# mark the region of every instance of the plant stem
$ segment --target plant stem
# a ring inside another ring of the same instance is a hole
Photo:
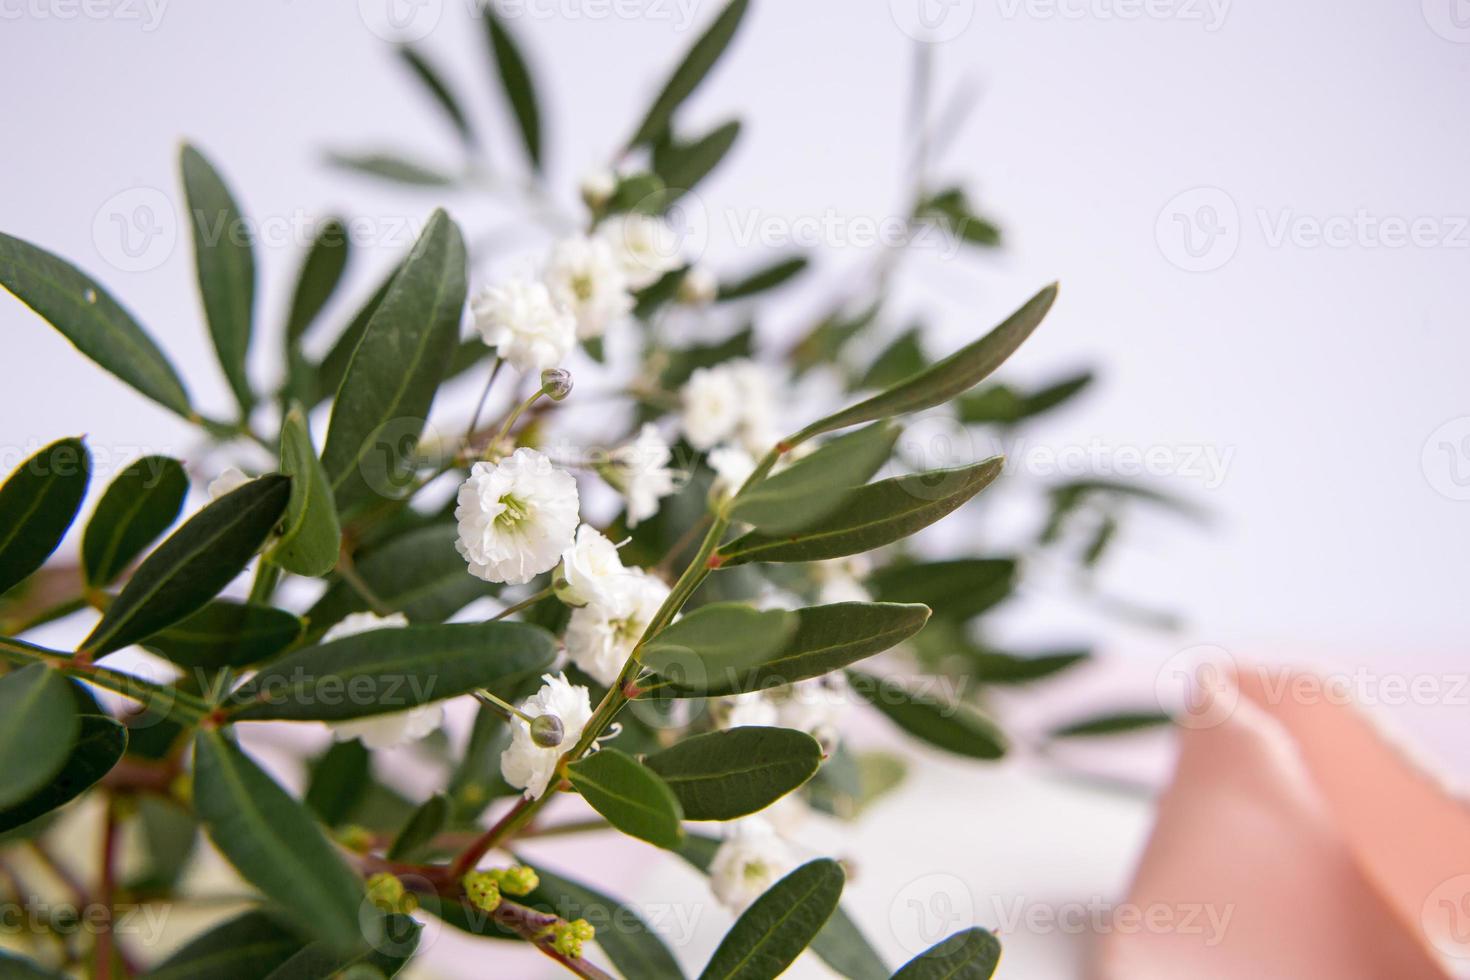
[[[101,862],[101,876],[99,900],[104,917],[95,943],[96,963],[95,980],[111,980],[114,951],[112,915],[115,896],[116,852],[119,828],[117,820],[117,802],[115,797],[108,795],[106,805]]]
[[[71,599],[40,611],[22,620],[0,622],[0,634],[9,635],[17,635],[65,617],[88,606],[88,599],[84,596],[77,596]]]
[[[357,571],[352,557],[344,551],[339,560],[336,571],[339,575],[368,605],[375,614],[381,616],[391,615],[395,610],[382,600]]]
[[[554,587],[548,587],[508,607],[491,617],[489,621],[498,621],[538,603],[554,594]]]
[[[508,436],[515,423],[525,411],[529,408],[545,393],[544,389],[538,387],[531,395],[519,404],[515,408],[504,421],[497,433],[486,446],[486,453],[494,452],[496,447]]]
[[[497,356],[478,401],[476,408],[466,431],[463,442],[467,446],[472,440],[493,385],[503,365],[504,361],[503,357]]]
[[[138,701],[149,708],[162,707],[166,714],[179,716],[180,720],[193,725],[209,714],[212,709],[204,701],[176,688],[157,684],[138,677],[95,665],[78,663],[70,655],[21,641],[0,638],[0,657],[19,664],[46,663],[68,676],[91,683]]]
[[[275,589],[280,579],[282,570],[279,566],[263,556],[259,559],[249,596],[249,601],[254,603],[269,604]]]

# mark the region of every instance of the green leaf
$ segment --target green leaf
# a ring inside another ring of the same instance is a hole
[[[177,374],[157,346],[138,323],[97,283],[61,258],[26,242],[0,233],[0,284],[62,333],[83,354],[146,396],[183,417],[193,418],[188,396]]]
[[[993,975],[1001,956],[1001,944],[992,934],[982,928],[972,928],[946,938],[907,963],[893,976],[893,980],[987,980]]]
[[[476,139],[467,117],[439,71],[419,52],[405,43],[396,49],[403,62],[420,82],[454,127],[464,146],[473,147],[476,143]]]
[[[190,863],[198,843],[198,823],[192,812],[171,798],[160,796],[139,796],[137,800],[139,822],[146,859],[136,873],[129,876],[124,886],[129,891],[155,894],[172,892]]]
[[[134,461],[111,482],[96,507],[85,529],[81,551],[85,580],[90,587],[99,588],[111,583],[161,534],[177,519],[188,491],[188,480],[180,462],[164,456],[147,456]]]
[[[703,35],[698,39],[680,64],[672,74],[630,141],[629,146],[655,142],[664,135],[677,108],[695,90],[724,52],[739,26],[748,6],[748,0],[731,0]]]
[[[324,836],[310,814],[218,730],[200,730],[194,738],[195,770],[193,796],[196,809],[215,845],[246,879],[296,916],[294,920],[339,950],[355,949],[364,939],[358,912],[363,899],[363,885]]]
[[[721,677],[745,670],[782,649],[797,627],[797,615],[787,610],[758,610],[747,603],[711,603],[700,607],[656,634],[642,648],[640,658],[645,666],[681,683],[697,683],[700,678]]]
[[[757,812],[804,784],[821,766],[822,750],[816,740],[803,732],[774,727],[742,727],[692,736],[665,750],[647,757],[643,763],[663,779],[680,802],[686,820],[729,820]]]
[[[700,976],[700,980],[768,980],[781,974],[813,940],[836,909],[845,883],[845,873],[834,860],[820,859],[801,866],[773,885],[744,912],[723,939]]]
[[[221,591],[246,566],[279,521],[289,498],[291,481],[285,476],[269,475],[250,482],[206,506],[185,523],[146,558],[80,648],[95,658],[134,643],[188,617]]]
[[[971,677],[983,684],[1018,684],[1027,683],[1047,677],[1088,660],[1092,654],[1087,649],[1063,650],[1049,653],[1025,655],[987,649],[961,650],[955,651],[965,657]]]
[[[270,606],[217,598],[179,622],[147,638],[143,646],[181,667],[211,670],[228,667],[239,668],[266,661],[285,651],[300,639],[307,624],[299,616]]]
[[[789,357],[795,376],[799,377],[817,366],[835,362],[846,345],[870,326],[876,319],[881,309],[881,299],[854,313],[843,311],[835,312],[817,324],[792,348]]]
[[[413,186],[441,188],[450,186],[457,182],[456,177],[436,168],[391,151],[361,153],[328,153],[327,162],[333,166],[377,178]]]
[[[70,980],[68,974],[54,971],[26,958],[4,950],[0,950],[0,974],[10,980]]]
[[[855,386],[860,389],[887,388],[924,370],[930,364],[921,346],[920,331],[917,327],[905,332],[879,354]]]
[[[803,256],[797,256],[784,259],[779,259],[734,282],[720,284],[716,300],[724,302],[743,299],[775,289],[799,275],[808,265],[808,259]]]
[[[774,562],[803,562],[836,558],[868,551],[904,538],[948,515],[990,484],[1002,470],[1004,458],[994,457],[968,467],[932,471],[889,479],[864,486],[851,493],[840,510],[790,535],[770,535],[753,530],[721,548],[719,553],[725,566],[757,561]]]
[[[363,980],[396,976],[418,948],[422,928],[410,915],[390,914],[379,918],[377,929],[380,936],[373,947],[344,953],[323,942],[314,942],[301,949],[265,976],[265,980],[319,980],[325,976],[342,980]]]
[[[62,540],[80,508],[90,478],[90,456],[81,439],[69,438],[52,443],[22,463],[0,487],[0,595],[5,592],[42,566]]]
[[[797,628],[780,652],[756,664],[737,669],[670,678],[670,686],[652,688],[659,693],[675,697],[724,695],[771,688],[830,673],[895,645],[922,630],[930,611],[923,605],[840,603],[796,610]]]
[[[203,932],[145,975],[145,980],[256,980],[287,960],[306,945],[305,940],[263,911],[251,910],[227,920]]]
[[[966,394],[957,401],[957,408],[960,421],[966,424],[995,424],[1010,425],[1041,414],[1065,403],[1086,389],[1095,379],[1091,371],[1084,371],[1027,394],[1023,394],[1004,384],[996,384]]]
[[[433,217],[370,320],[354,352],[334,405],[322,459],[340,511],[397,490],[391,483],[400,474],[418,436],[457,343],[460,317],[466,292],[465,249],[458,229],[441,209]]]
[[[319,226],[299,272],[286,325],[286,337],[289,349],[297,346],[339,285],[351,252],[350,240],[346,226],[342,219],[334,216],[327,219]]]
[[[126,728],[112,719],[98,715],[79,715],[78,732],[74,746],[59,770],[28,797],[0,808],[0,834],[13,829],[54,810],[75,798],[102,778],[121,758],[127,744]]]
[[[341,531],[334,499],[323,468],[315,452],[304,411],[294,404],[282,422],[280,454],[281,472],[292,478],[292,489],[280,538],[270,553],[270,558],[286,570],[305,576],[323,576],[337,565],[341,544]]]
[[[487,34],[487,41],[498,72],[502,89],[516,119],[528,160],[536,172],[542,169],[541,124],[535,85],[525,60],[514,40],[490,5],[485,4],[480,7]]]
[[[993,722],[969,705],[949,702],[924,692],[909,689],[894,681],[849,671],[848,677],[854,691],[909,734],[934,746],[959,755],[985,760],[997,759],[1004,755],[1007,746],[1003,735]]]
[[[809,425],[790,441],[799,443],[819,434],[865,422],[919,411],[942,404],[972,387],[990,374],[1014,352],[1042,321],[1057,296],[1057,285],[1046,287],[987,335],[916,375],[868,399]]]
[[[20,804],[46,785],[63,767],[76,744],[79,727],[77,708],[65,677],[47,665],[36,663],[0,676],[0,772],[5,776],[0,782],[0,810]]]
[[[198,284],[215,350],[244,417],[249,412],[254,400],[246,367],[252,329],[255,283],[255,268],[251,231],[226,184],[211,164],[195,147],[186,144],[181,150],[180,167],[194,241]]]
[[[738,138],[741,128],[740,120],[730,120],[696,140],[685,143],[661,141],[654,147],[652,167],[670,193],[667,203],[671,203],[685,192],[691,190],[721,162]]]
[[[678,848],[683,836],[680,805],[672,790],[652,771],[629,756],[615,749],[604,748],[566,767],[568,778],[590,805],[616,828],[630,835],[668,849]]]
[[[783,470],[740,493],[733,502],[729,512],[732,519],[745,522],[768,534],[789,534],[812,524],[848,503],[854,491],[872,477],[889,458],[901,431],[897,425],[884,421],[836,438]]]
[[[371,318],[386,296],[403,263],[397,263],[355,314],[323,358],[316,372],[316,390],[312,393],[313,403],[336,394],[346,373],[353,354],[364,333]]]
[[[371,777],[371,754],[358,739],[334,741],[328,749],[312,763],[304,802],[326,826],[335,827],[346,822],[350,814],[366,793]]]
[[[869,577],[869,585],[876,596],[885,602],[923,602],[931,608],[936,619],[966,620],[987,610],[1011,594],[1016,586],[1017,562],[1013,559],[983,559],[975,558],[917,564],[894,564],[879,570]]]
[[[957,187],[950,187],[934,195],[921,203],[916,210],[916,217],[927,219],[957,236],[963,241],[976,245],[992,247],[1000,244],[1001,234],[998,227],[975,213],[963,190]]]
[[[553,637],[536,626],[504,621],[379,629],[294,652],[270,664],[230,695],[229,702],[237,707],[235,717],[242,720],[342,720],[395,712],[486,688],[497,691],[543,672],[551,664],[556,647]]]
[[[1126,711],[1097,715],[1062,726],[1050,733],[1054,739],[1129,734],[1144,730],[1170,725],[1173,721],[1169,715],[1155,711]]]
[[[449,813],[448,800],[443,794],[436,794],[423,803],[393,841],[386,855],[389,861],[413,861],[421,858],[434,838],[445,826]]]

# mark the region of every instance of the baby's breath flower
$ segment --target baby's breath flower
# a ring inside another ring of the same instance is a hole
[[[598,229],[599,237],[608,244],[620,265],[630,288],[636,291],[651,285],[668,273],[681,266],[678,236],[665,219],[638,212],[632,212],[612,217],[603,222]]]
[[[678,296],[679,301],[687,305],[702,306],[712,303],[718,295],[718,282],[712,271],[704,264],[695,264],[687,270],[679,285]]]
[[[231,466],[226,468],[207,485],[207,492],[211,501],[219,499],[249,482],[251,478],[236,467]]]
[[[631,569],[613,583],[614,587],[606,592],[596,601],[572,611],[565,636],[566,648],[572,662],[602,684],[613,684],[638,641],[669,593],[668,587],[656,578],[638,569]]]
[[[591,172],[584,176],[579,187],[582,199],[591,210],[598,211],[609,201],[618,188],[618,176],[612,171],[605,168]]]
[[[668,466],[673,457],[670,447],[654,424],[645,423],[634,441],[613,451],[609,465],[601,468],[602,475],[624,495],[626,503],[626,524],[630,530],[657,513],[661,499],[674,493],[677,481],[674,473]]]
[[[575,480],[535,449],[521,448],[499,463],[477,462],[459,491],[455,514],[458,524],[457,548],[468,563],[472,574],[487,581],[521,585],[555,566],[565,549],[571,545],[578,523],[578,494]]]
[[[544,685],[520,706],[521,712],[532,719],[549,714],[559,718],[563,727],[563,746],[545,747],[537,744],[526,721],[520,717],[511,718],[511,744],[501,755],[501,773],[510,785],[523,789],[527,798],[537,798],[544,794],[556,770],[557,764],[566,746],[580,738],[592,712],[587,688],[569,683],[563,674],[543,676]]]
[[[742,417],[741,392],[734,375],[720,365],[712,368],[699,368],[693,372],[680,393],[682,408],[682,425],[686,438],[695,449],[707,450],[734,434]]]
[[[765,820],[759,817],[748,817],[726,825],[727,838],[715,853],[710,865],[711,887],[717,899],[733,911],[742,911],[796,865],[788,847]]]
[[[628,279],[617,255],[607,240],[578,235],[562,240],[552,249],[544,275],[544,280],[553,300],[575,318],[577,338],[587,340],[602,336],[610,325],[629,313],[633,306]]]
[[[577,530],[573,544],[563,554],[556,585],[558,597],[569,606],[580,607],[590,603],[610,601],[611,594],[631,572],[622,565],[616,546],[606,537],[590,525],[584,523]]]
[[[487,287],[476,295],[471,304],[477,329],[485,343],[496,348],[497,353],[523,373],[534,374],[557,366],[575,345],[576,321],[574,315],[558,305],[544,283],[522,279],[513,279],[499,285]]]

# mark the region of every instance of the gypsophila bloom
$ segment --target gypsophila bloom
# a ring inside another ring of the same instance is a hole
[[[732,494],[740,488],[755,469],[756,462],[747,451],[737,445],[719,446],[709,452],[706,458],[707,463],[715,472],[716,478],[711,488],[712,494],[716,497],[723,497]]]
[[[670,592],[668,587],[658,579],[638,569],[629,569],[605,598],[572,611],[565,635],[566,648],[571,661],[601,684],[610,685],[615,681],[637,642]]]
[[[776,442],[779,437],[775,427],[776,382],[770,370],[757,362],[741,358],[723,365],[733,377],[738,394],[741,415],[735,432],[747,451],[757,457],[765,454]]]
[[[565,550],[571,545],[578,523],[578,493],[574,477],[553,465],[543,453],[522,447],[501,462],[476,462],[459,490],[455,515],[458,522],[457,548],[469,565],[470,573],[486,581],[520,585],[555,566]]]
[[[722,698],[716,707],[717,726],[722,729],[729,729],[752,726],[757,727],[769,727],[778,725],[778,707],[761,692],[753,691]]]
[[[549,748],[537,745],[531,734],[529,725],[521,718],[512,718],[510,722],[512,735],[511,744],[501,755],[501,773],[511,786],[522,789],[526,798],[538,798],[544,794],[555,772],[558,761],[565,749],[580,738],[592,712],[587,688],[569,683],[563,674],[542,676],[543,686],[520,706],[522,713],[533,718],[552,713],[561,719],[564,729],[563,745]]]
[[[369,749],[378,750],[390,748],[424,738],[442,725],[443,713],[440,703],[414,706],[406,710],[355,719],[332,724],[334,738],[339,741],[358,739]],[[375,630],[403,628],[410,624],[403,612],[380,616],[371,612],[360,612],[347,615],[323,634],[321,642],[325,643]]]
[[[711,887],[717,899],[732,911],[741,912],[772,885],[795,867],[795,860],[789,848],[776,834],[770,824],[760,817],[748,817],[725,825],[727,838],[715,853],[709,868]]]
[[[618,257],[606,240],[579,235],[562,240],[552,249],[543,277],[552,299],[575,317],[577,338],[585,340],[602,336],[610,324],[624,316],[633,308],[633,298],[629,290],[629,282]]]
[[[677,483],[674,471],[668,468],[673,455],[668,443],[652,423],[644,423],[634,441],[613,451],[610,464],[602,470],[603,474],[624,496],[626,503],[626,525],[630,529],[657,513],[660,500],[675,492]]]
[[[840,671],[796,682],[779,693],[775,699],[779,726],[806,732],[814,737],[821,745],[824,753],[830,754],[840,742],[840,723],[847,713],[853,698],[851,689]]]
[[[485,288],[476,295],[471,304],[476,328],[485,343],[496,348],[498,354],[523,373],[535,374],[557,366],[569,353],[576,341],[576,320],[572,313],[558,306],[544,283],[521,279],[512,279],[502,284]]]
[[[207,492],[211,501],[217,500],[231,492],[250,482],[251,478],[236,467],[230,466],[225,469],[207,485]]]
[[[579,189],[582,199],[591,210],[599,210],[606,204],[617,190],[619,179],[613,171],[606,169],[591,171],[582,180]]]
[[[602,223],[598,230],[599,237],[609,245],[623,271],[629,287],[634,291],[644,289],[683,264],[679,250],[679,237],[665,219],[638,212],[630,212],[611,217]]]
[[[736,432],[742,419],[741,392],[733,373],[721,366],[710,368],[699,368],[694,371],[680,392],[683,431],[690,444],[697,450],[708,450]]]
[[[678,293],[678,300],[686,305],[699,306],[708,305],[716,299],[719,290],[717,278],[708,267],[702,264],[696,264],[688,269],[680,283]]]
[[[569,606],[580,607],[594,602],[607,603],[612,601],[614,592],[619,588],[627,587],[625,579],[632,574],[622,565],[616,546],[607,538],[590,525],[582,524],[577,530],[573,545],[564,552],[557,591],[558,597]]]

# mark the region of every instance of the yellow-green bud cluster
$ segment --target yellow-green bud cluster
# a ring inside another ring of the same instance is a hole
[[[417,897],[406,891],[402,882],[392,874],[387,872],[378,872],[369,877],[366,883],[366,893],[373,905],[382,911],[409,914],[418,907]]]
[[[348,849],[357,853],[366,854],[371,850],[375,841],[375,837],[373,833],[365,828],[357,825],[347,825],[339,830],[336,835],[338,842]]]
[[[526,866],[514,866],[508,869],[495,869],[487,872],[497,883],[501,892],[507,895],[524,896],[535,890],[539,885],[539,878],[534,869]]]
[[[473,906],[485,912],[494,912],[501,904],[501,893],[500,884],[493,872],[483,871],[474,871],[467,874],[460,880],[468,899]]]
[[[549,927],[553,938],[553,948],[562,955],[572,958],[581,957],[584,944],[595,937],[595,929],[585,918],[570,921],[560,921]]]

